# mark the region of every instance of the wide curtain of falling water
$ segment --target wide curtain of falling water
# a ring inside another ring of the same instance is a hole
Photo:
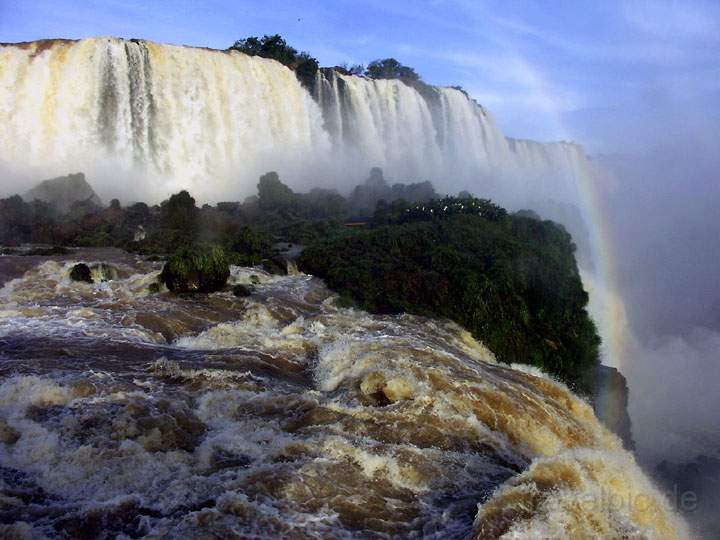
[[[237,199],[254,192],[259,174],[277,169],[284,180],[299,189],[314,185],[346,189],[365,178],[370,167],[380,166],[393,181],[433,181],[441,192],[466,189],[502,199],[521,192],[529,200],[551,192],[557,199],[573,199],[579,177],[589,174],[582,148],[568,143],[543,144],[509,140],[498,129],[490,114],[458,89],[406,84],[397,80],[373,80],[322,69],[311,92],[300,84],[292,71],[274,61],[233,52],[105,38],[72,41],[59,40],[0,46],[0,170],[29,184],[41,178],[83,170],[102,195],[141,199],[158,198],[185,187],[204,200]]]

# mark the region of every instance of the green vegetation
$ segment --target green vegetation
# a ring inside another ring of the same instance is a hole
[[[265,35],[261,38],[253,36],[236,41],[229,49],[239,51],[252,56],[274,59],[293,70],[301,83],[307,87],[312,88],[319,66],[318,61],[306,52],[299,52],[288,44],[279,34]]]
[[[375,79],[403,79],[409,81],[419,81],[420,77],[412,67],[405,66],[393,58],[375,60],[369,63],[365,71],[365,76]]]
[[[205,248],[181,248],[166,261],[159,279],[167,286],[170,291],[183,293],[200,292],[204,293],[217,291],[224,287],[230,274],[229,266],[230,262],[225,250],[220,246],[212,246]]]
[[[240,202],[226,202],[199,208],[190,193],[181,191],[155,207],[140,202],[123,208],[116,200],[108,208],[76,203],[65,215],[38,200],[28,204],[18,197],[0,200],[0,243],[31,242],[59,245],[113,245],[159,258],[169,255],[161,279],[172,292],[208,292],[225,286],[230,264],[262,266],[273,273],[287,273],[287,260],[298,255],[287,251],[296,243],[306,247],[299,260],[300,269],[321,277],[348,302],[378,313],[405,312],[453,319],[486,343],[501,361],[534,364],[570,382],[582,385],[581,374],[596,362],[599,339],[585,309],[588,298],[580,281],[571,238],[563,228],[529,210],[510,215],[490,200],[473,198],[467,191],[460,197],[440,197],[429,182],[390,185],[380,169],[372,169],[368,178],[345,197],[332,190],[314,189],[306,193],[295,193],[274,171],[260,177],[257,195]],[[239,287],[235,294],[247,293]]]
[[[318,61],[307,52],[300,52],[289,44],[279,34],[259,36],[251,36],[237,41],[227,50],[236,50],[248,55],[272,59],[276,60],[294,71],[299,81],[310,90],[314,89],[317,73],[320,68]],[[423,82],[421,77],[412,67],[406,66],[393,57],[370,61],[366,67],[360,64],[351,65],[345,64],[330,68],[345,75],[363,76],[374,79],[398,79],[417,90],[428,99],[434,99],[436,92],[430,86]],[[467,95],[461,87],[453,87],[458,89]]]
[[[297,204],[297,198],[292,190],[286,185],[281,182],[277,173],[273,171],[261,176],[257,186],[258,190],[258,196],[260,208],[264,210],[290,210]]]
[[[570,382],[577,381],[582,372],[597,362],[599,338],[586,310],[588,294],[583,290],[573,253],[575,248],[568,233],[555,223],[507,215],[506,211],[487,200],[447,198],[427,205],[394,205],[402,211],[369,229],[340,232],[309,246],[299,260],[301,270],[323,277],[329,286],[364,309],[379,313],[408,313],[452,319],[469,330],[492,350],[500,361],[528,363],[537,366]]]
[[[197,227],[198,211],[195,205],[195,200],[187,191],[183,190],[178,193],[173,195],[161,204],[161,214],[162,226],[167,229],[175,230],[191,238],[194,234]]]

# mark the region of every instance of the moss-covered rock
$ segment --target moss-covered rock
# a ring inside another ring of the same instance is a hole
[[[241,284],[238,284],[233,287],[232,291],[234,296],[239,297],[245,297],[249,296],[253,293],[252,292],[250,288],[246,286]]]
[[[72,281],[80,282],[93,283],[91,271],[88,265],[84,263],[78,263],[72,267],[71,271],[69,276]]]
[[[160,280],[167,286],[170,291],[178,293],[206,293],[218,291],[224,287],[230,274],[228,256],[220,246],[213,246],[208,248],[181,248],[167,260],[160,275]]]

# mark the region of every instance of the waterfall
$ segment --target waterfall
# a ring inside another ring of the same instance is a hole
[[[277,62],[240,53],[109,38],[54,40],[0,46],[0,170],[29,180],[83,170],[105,196],[157,198],[184,187],[203,200],[234,199],[253,193],[259,174],[276,169],[288,184],[305,187],[310,183],[344,190],[365,178],[370,167],[380,166],[393,181],[433,181],[440,191],[470,190],[513,206],[519,192],[529,201],[552,193],[555,198],[574,200],[578,175],[585,174],[586,160],[581,148],[569,143],[544,144],[506,139],[489,113],[460,90],[345,75],[326,69],[319,71],[312,95],[300,84],[292,71]]]
[[[320,109],[289,69],[273,61],[235,53],[115,39],[100,38],[69,42],[41,42],[0,47],[0,163],[7,168],[39,170],[39,175],[71,170],[84,170],[90,178],[113,171],[123,181],[154,182],[150,194],[164,195],[171,189],[186,187],[203,198],[247,194],[261,173],[274,168],[292,168],[312,155],[320,156],[329,153],[330,142],[323,126]],[[129,189],[146,195],[147,188],[127,185]],[[251,182],[242,194],[243,182]]]

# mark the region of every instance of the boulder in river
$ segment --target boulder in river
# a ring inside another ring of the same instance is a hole
[[[87,264],[83,263],[79,263],[73,266],[70,272],[70,279],[73,281],[80,282],[93,283],[91,271]]]
[[[233,287],[232,291],[234,296],[239,297],[245,297],[249,296],[253,293],[252,292],[250,288],[246,286],[241,284],[238,284]]]

